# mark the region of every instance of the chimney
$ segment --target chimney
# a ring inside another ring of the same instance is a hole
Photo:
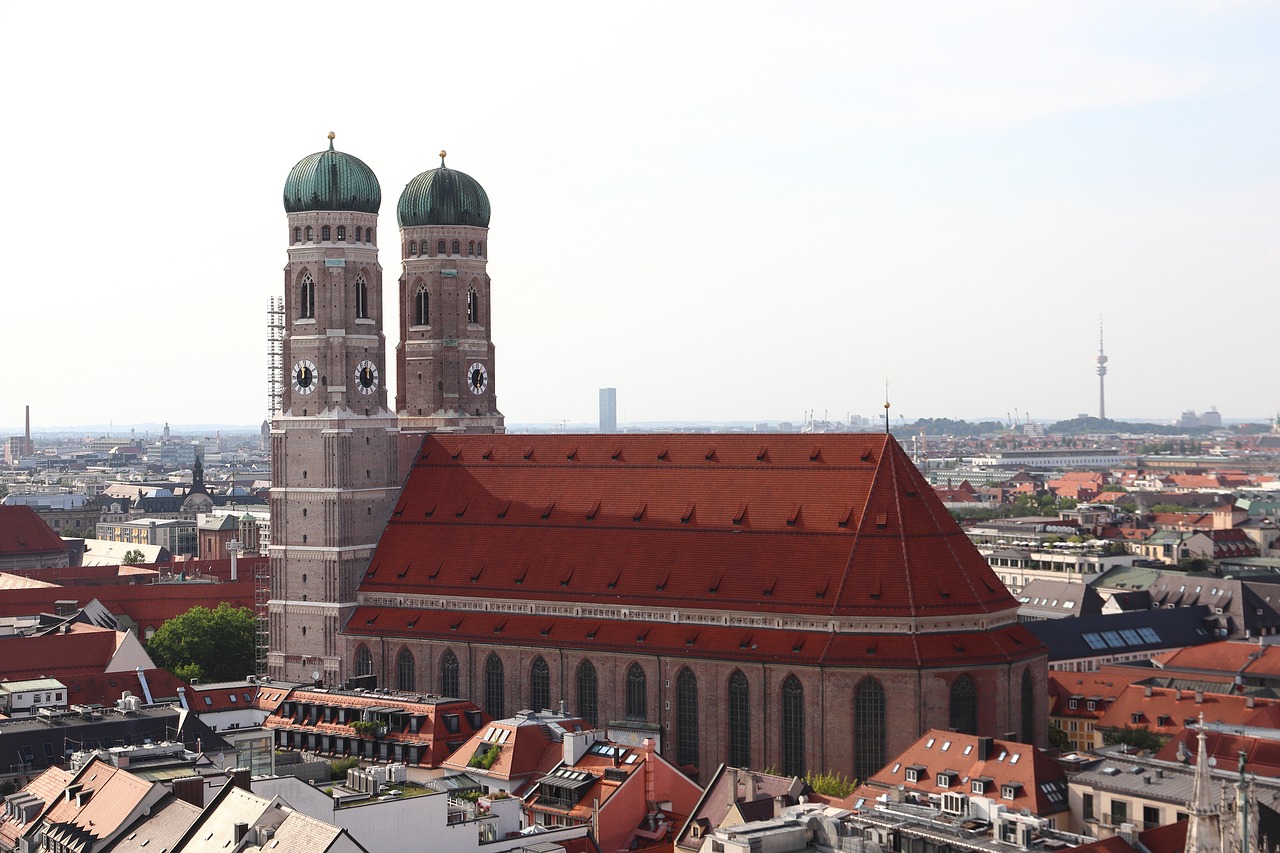
[[[1245,704],[1247,709],[1253,709],[1255,706],[1255,698],[1252,694],[1245,697]]]
[[[737,768],[729,768],[729,777],[732,790],[733,801],[738,803],[742,799],[739,794],[739,772]]]
[[[1195,693],[1195,704],[1203,704],[1204,700],[1204,692],[1201,690],[1197,690]]]
[[[231,784],[244,791],[253,791],[249,784],[249,767],[234,767],[226,773],[231,777]]]
[[[174,780],[172,784],[172,791],[175,797],[201,809],[204,807],[204,782],[202,778],[197,776],[193,776]]]
[[[994,744],[994,739],[990,737],[979,737],[977,745],[978,751],[977,761],[984,761],[988,760],[992,752]]]
[[[1148,698],[1148,699],[1152,697],[1153,689],[1151,685],[1145,685],[1144,688],[1144,698]]]

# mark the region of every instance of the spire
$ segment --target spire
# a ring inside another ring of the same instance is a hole
[[[331,130],[327,135],[329,142],[329,151],[334,151],[334,139],[336,138],[336,134]]]
[[[446,168],[445,163],[445,159],[447,155],[447,150],[441,149],[439,153],[441,160],[441,164],[440,168]]]
[[[1199,719],[1197,740],[1198,744],[1192,794],[1188,804],[1188,827],[1184,850],[1188,853],[1219,853],[1222,848],[1222,828],[1219,807],[1214,801],[1204,717],[1202,712]]]

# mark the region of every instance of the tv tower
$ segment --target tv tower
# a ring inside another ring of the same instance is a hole
[[[1099,418],[1104,420],[1106,419],[1105,408],[1105,377],[1107,370],[1108,357],[1105,355],[1103,345],[1103,332],[1102,319],[1100,316],[1099,327],[1099,353],[1096,358],[1096,369],[1099,380]]]

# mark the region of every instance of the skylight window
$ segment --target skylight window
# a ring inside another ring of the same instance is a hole
[[[1009,763],[1012,765],[1017,764],[1020,759],[1021,754],[1014,754],[1010,759]]]
[[[952,743],[951,741],[945,741],[941,747],[941,751],[948,751]]]
[[[934,738],[929,738],[925,746],[926,749],[931,749],[934,744],[937,740]]]

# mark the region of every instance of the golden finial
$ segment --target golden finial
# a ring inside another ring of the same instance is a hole
[[[329,150],[334,150],[334,139],[336,138],[336,134],[331,130],[327,135],[329,142]]]
[[[447,155],[447,150],[441,149],[439,153],[441,160],[441,168],[445,168],[445,158]]]
[[[885,401],[883,405],[885,410],[885,416],[886,434],[890,434],[890,416],[889,412],[890,408],[889,393],[889,384],[887,379],[885,385]]]

